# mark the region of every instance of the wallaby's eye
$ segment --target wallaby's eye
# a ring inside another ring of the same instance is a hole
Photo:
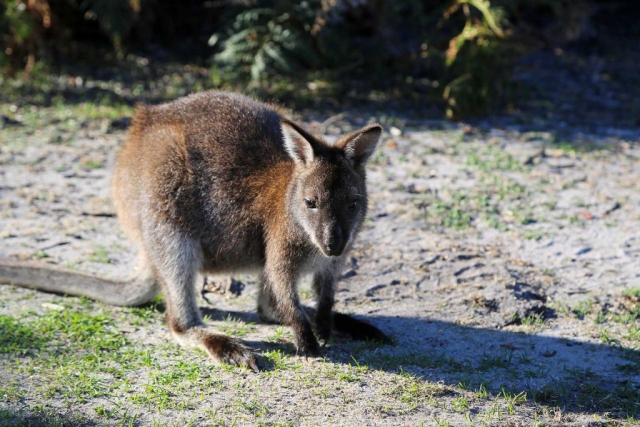
[[[348,209],[352,210],[356,208],[358,204],[358,198],[356,197],[352,199],[351,199],[350,203],[349,201]]]
[[[316,209],[317,207],[316,201],[312,199],[307,198],[303,199],[305,200],[306,207],[310,209]]]

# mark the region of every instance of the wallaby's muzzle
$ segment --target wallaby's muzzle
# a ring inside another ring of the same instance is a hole
[[[344,228],[337,222],[330,226],[326,227],[324,237],[322,240],[324,246],[322,249],[326,256],[340,256],[343,252],[346,246],[347,240],[347,236],[344,235]]]

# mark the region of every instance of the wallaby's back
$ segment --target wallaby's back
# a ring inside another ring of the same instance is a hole
[[[136,113],[129,136],[118,158],[114,179],[114,196],[117,212],[129,234],[140,241],[143,228],[150,216],[160,215],[196,238],[206,240],[216,236],[228,236],[225,242],[212,242],[209,249],[218,253],[229,252],[229,245],[237,246],[251,255],[261,256],[261,248],[256,247],[252,234],[262,233],[265,223],[282,214],[285,193],[293,166],[283,147],[280,126],[281,118],[275,111],[260,103],[238,94],[211,91],[197,94],[162,105],[151,107],[140,107]]]

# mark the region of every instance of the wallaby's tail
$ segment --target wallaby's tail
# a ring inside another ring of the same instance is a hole
[[[56,293],[78,296],[83,296],[112,305],[123,306],[138,306],[151,301],[159,293],[159,287],[152,276],[144,276],[126,281],[115,281],[99,278],[85,274],[62,269],[57,267],[24,261],[16,261],[4,259],[0,259],[0,283],[12,284],[18,286]]]
[[[350,337],[351,339],[365,341],[376,341],[385,344],[393,344],[393,340],[376,327],[364,321],[359,320],[350,315],[334,311],[332,314],[333,330],[336,334]],[[316,311],[314,307],[303,306],[310,319],[315,319]]]

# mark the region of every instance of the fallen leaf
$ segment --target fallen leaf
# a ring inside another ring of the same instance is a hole
[[[591,213],[586,211],[582,211],[577,214],[578,217],[583,219],[586,220],[591,220],[595,217]]]
[[[384,144],[389,148],[396,149],[397,147],[397,142],[393,140],[389,140]]]

